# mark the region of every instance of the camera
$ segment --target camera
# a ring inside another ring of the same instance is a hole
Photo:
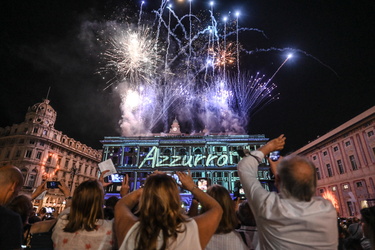
[[[47,184],[47,188],[53,189],[58,188],[59,184],[60,185],[62,184],[58,181],[48,181]]]
[[[269,154],[269,159],[273,161],[277,161],[280,157],[280,151],[274,151]]]

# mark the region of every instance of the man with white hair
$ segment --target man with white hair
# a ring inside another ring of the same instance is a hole
[[[5,207],[15,196],[17,196],[23,185],[23,177],[20,171],[17,167],[11,166],[0,167],[0,233],[0,249],[20,249],[22,241],[22,224],[21,220],[20,215],[16,213]]]
[[[241,182],[245,192],[247,199],[255,217],[258,230],[261,249],[331,249],[337,249],[338,243],[338,232],[336,211],[331,202],[321,197],[314,197],[317,184],[316,173],[316,169],[313,163],[304,157],[296,156],[289,156],[274,162],[270,161],[271,167],[274,171],[275,175],[275,183],[278,188],[280,193],[266,191],[262,186],[257,177],[258,166],[266,155],[273,151],[280,150],[284,148],[286,138],[282,135],[254,151],[250,152],[250,155],[243,158],[238,164],[238,170]]]

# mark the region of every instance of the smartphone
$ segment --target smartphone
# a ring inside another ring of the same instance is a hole
[[[178,185],[182,185],[181,181],[179,179],[178,175],[175,173],[166,173],[173,178]]]
[[[59,185],[61,185],[59,181],[47,181],[47,188],[54,189],[54,188],[58,188]]]
[[[109,181],[116,183],[122,183],[123,181],[124,175],[120,174],[116,174],[118,173],[110,175]]]
[[[245,193],[243,188],[241,187],[239,190],[239,196],[240,200],[245,200],[246,198]]]
[[[273,161],[277,161],[280,157],[280,151],[274,151],[269,154],[269,159]]]
[[[208,179],[206,178],[199,178],[197,182],[197,184],[198,188],[205,192],[207,191],[208,183]]]

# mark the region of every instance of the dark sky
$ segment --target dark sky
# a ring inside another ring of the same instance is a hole
[[[370,0],[344,1],[290,1],[278,0],[232,1],[230,5],[224,1],[215,3],[215,11],[223,14],[241,9],[240,26],[263,30],[267,38],[253,34],[241,34],[240,39],[244,46],[251,49],[288,48],[304,52],[295,52],[293,58],[289,60],[272,81],[277,84],[280,99],[264,107],[252,116],[248,131],[249,134],[263,134],[271,138],[283,133],[287,136],[287,151],[296,150],[315,138],[328,132],[374,105],[375,85],[374,68],[375,48],[374,44],[375,2]],[[28,107],[44,99],[50,86],[49,98],[52,106],[58,113],[56,128],[71,137],[95,148],[101,148],[100,140],[105,136],[120,135],[118,121],[121,115],[119,107],[119,97],[110,89],[103,91],[105,83],[96,72],[100,66],[98,61],[100,50],[90,33],[82,32],[87,24],[100,24],[120,16],[134,15],[127,7],[135,6],[137,2],[127,1],[101,1],[97,0],[63,1],[1,1],[1,29],[0,50],[2,63],[1,69],[0,127],[22,122]],[[286,52],[271,51],[248,55],[241,65],[271,76],[285,59]],[[146,13],[153,8],[146,3],[143,8]],[[201,9],[206,3],[199,0]],[[199,6],[193,6],[193,11],[198,11]]]

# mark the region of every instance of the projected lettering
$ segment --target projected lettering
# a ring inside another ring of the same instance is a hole
[[[159,167],[170,167],[183,166],[194,167],[200,165],[204,166],[208,166],[213,165],[216,158],[216,166],[224,166],[228,164],[229,159],[228,155],[219,155],[210,154],[206,156],[204,155],[190,156],[186,155],[182,156],[170,156],[160,155],[160,150],[158,147],[154,146],[147,155],[142,161],[138,168],[142,168],[144,166],[151,166],[152,168]]]

